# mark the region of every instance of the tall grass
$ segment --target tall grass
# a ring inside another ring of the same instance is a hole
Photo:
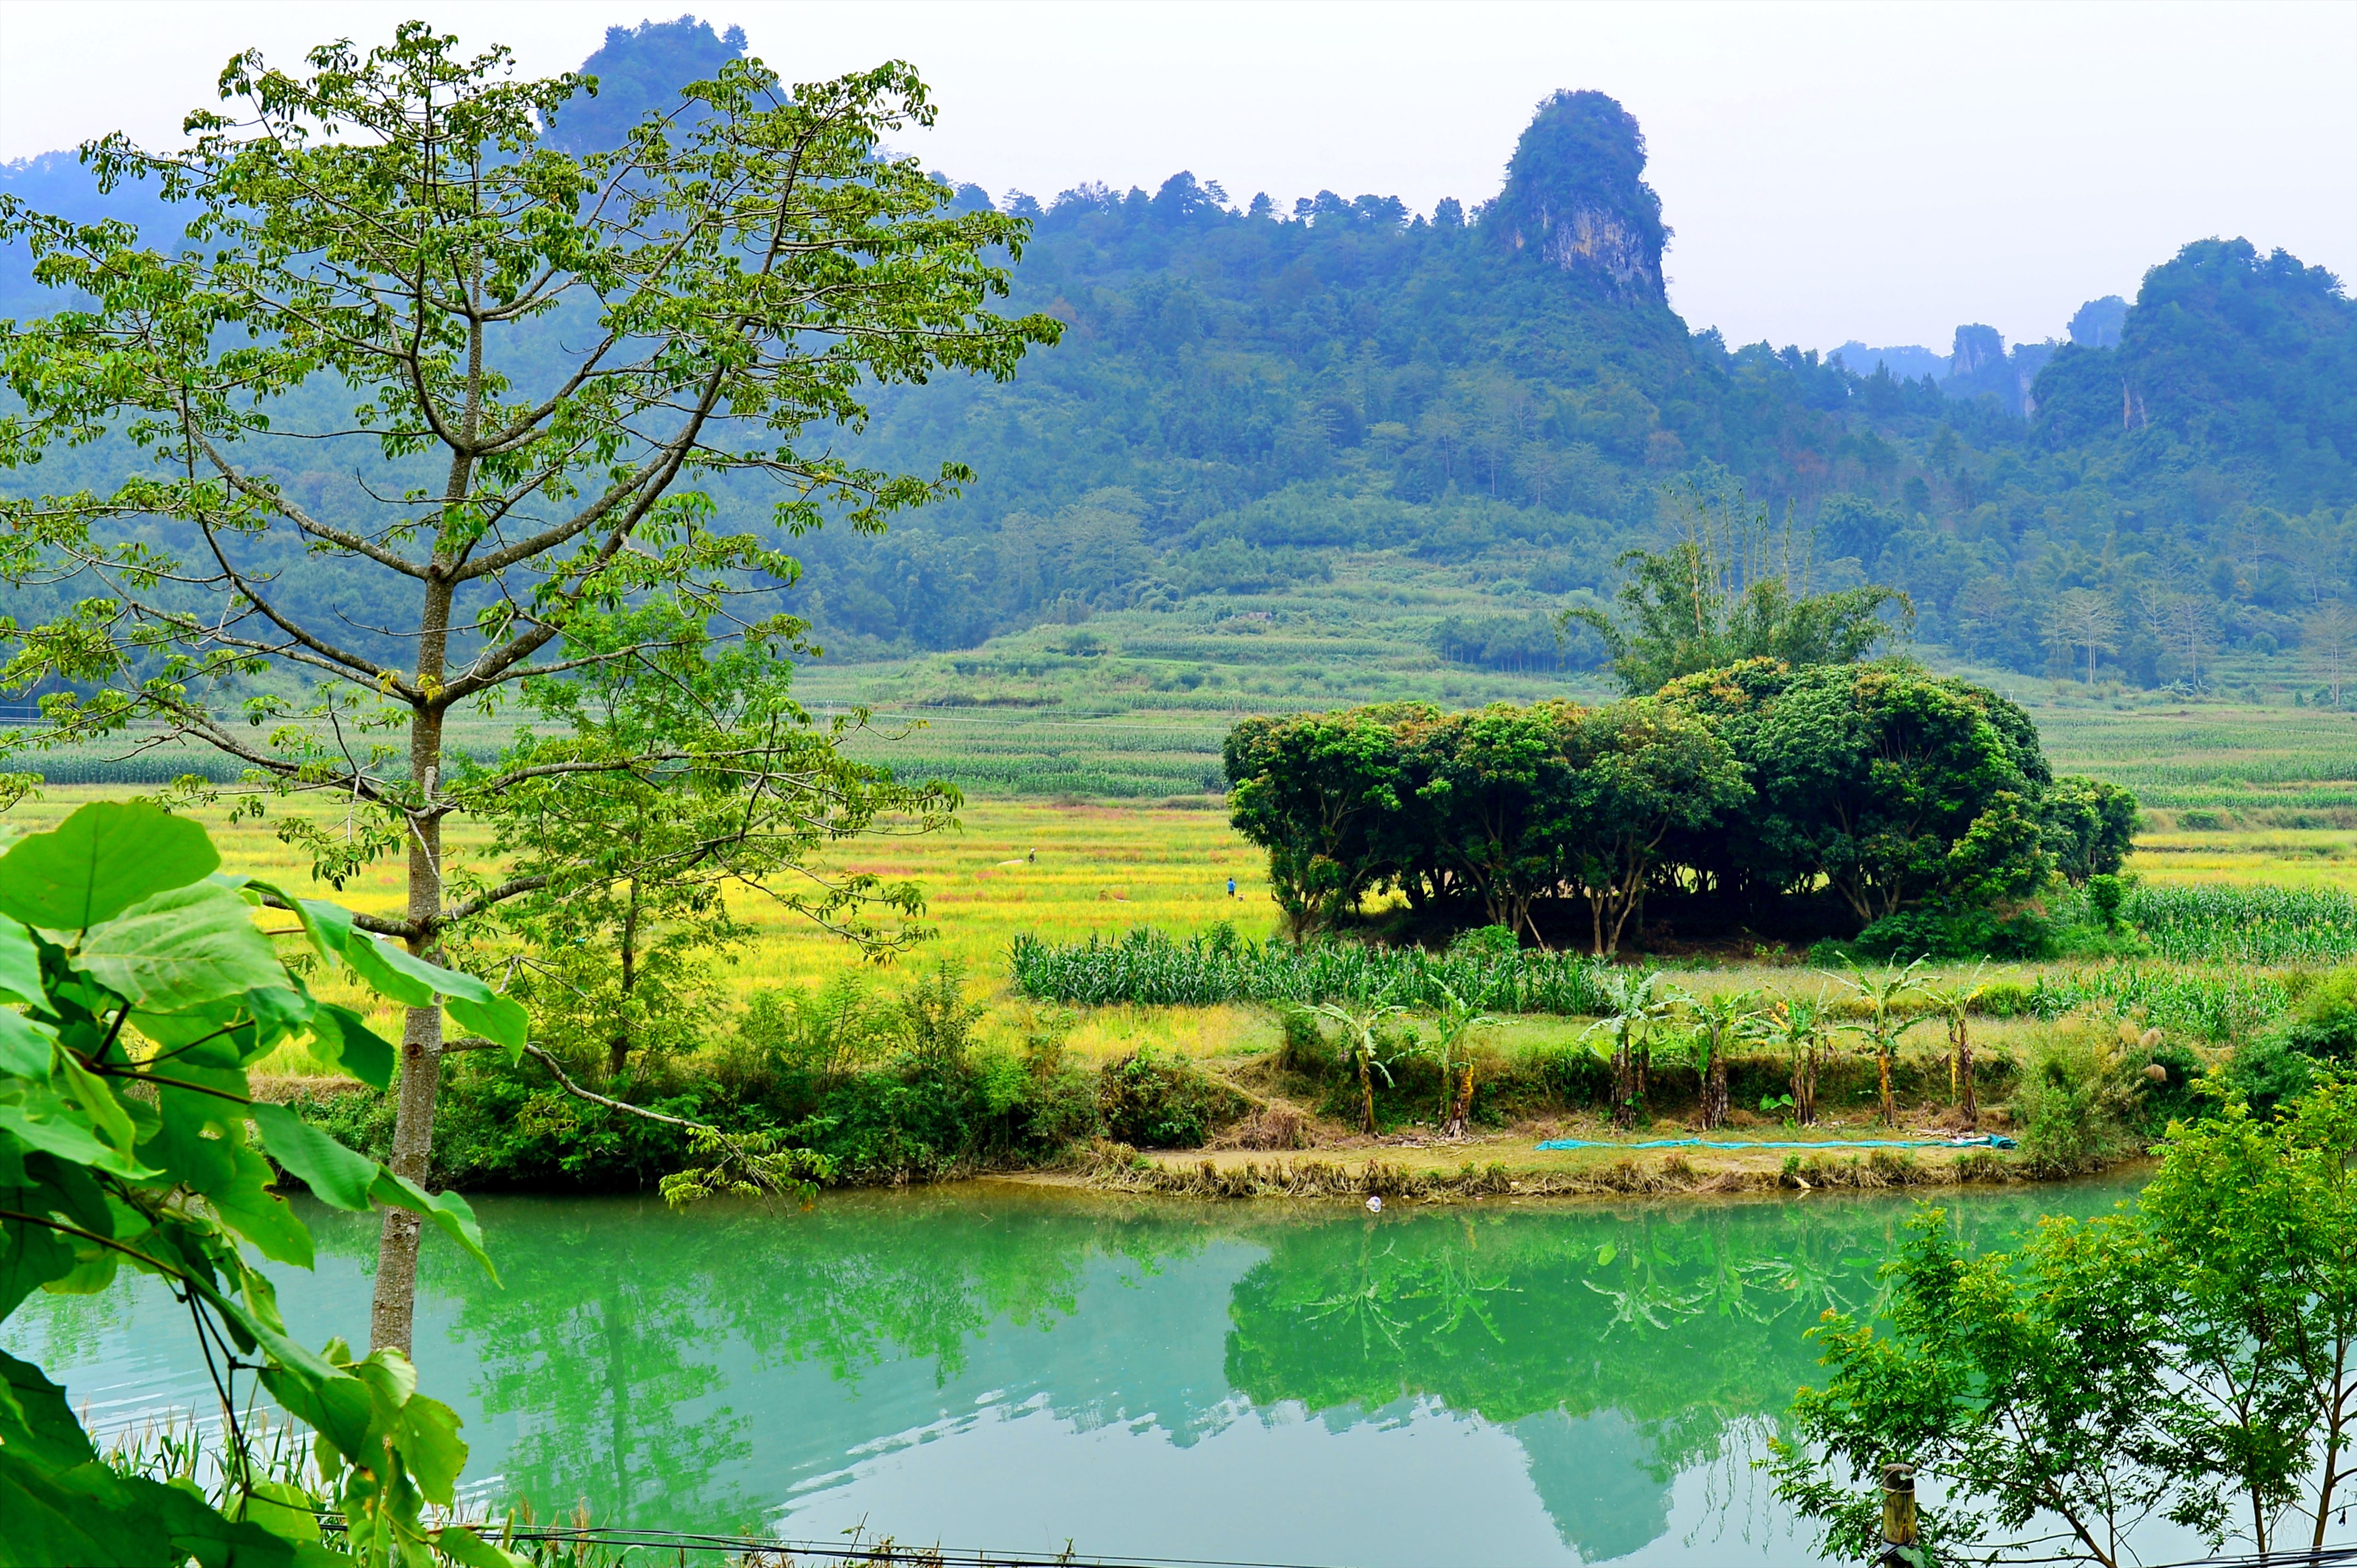
[[[1039,1000],[1086,1004],[1203,1005],[1243,1002],[1313,1004],[1349,998],[1413,1006],[1439,1006],[1445,988],[1469,1005],[1501,1012],[1591,1016],[1605,1009],[1601,978],[1608,965],[1589,957],[1540,951],[1491,952],[1460,949],[1437,955],[1417,948],[1382,948],[1357,943],[1318,942],[1297,948],[1274,937],[1257,945],[1219,927],[1180,941],[1159,930],[1139,927],[1116,940],[1055,944],[1027,934],[1014,939],[1010,955],[1013,984],[1017,993]]]
[[[2338,889],[2304,889],[2259,885],[2142,886],[2133,891],[2122,908],[2125,917],[2147,937],[2156,956],[2175,962],[2279,964],[2341,961],[2357,955],[2357,897]]]

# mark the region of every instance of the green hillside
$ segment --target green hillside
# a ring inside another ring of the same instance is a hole
[[[1668,232],[1636,121],[1602,92],[1574,91],[1540,104],[1493,202],[1413,214],[1394,197],[1322,192],[1286,209],[1180,171],[1153,191],[1082,186],[1046,200],[1000,192],[995,205],[1032,220],[1010,305],[1063,319],[1063,342],[1028,356],[1016,377],[871,390],[872,418],[836,444],[859,460],[920,474],[969,464],[963,495],[903,513],[881,538],[830,525],[794,542],[806,572],[795,585],[751,581],[748,611],[779,600],[810,618],[826,652],[802,681],[819,701],[1211,714],[1400,693],[1468,702],[1592,679],[1603,650],[1585,629],[1556,637],[1562,608],[1609,600],[1623,551],[1669,542],[1694,496],[1789,517],[1815,585],[1885,581],[1912,596],[1915,643],[1937,660],[2092,685],[2357,704],[2341,687],[2357,616],[2357,310],[2330,274],[2242,241],[2201,240],[2149,271],[2134,304],[2090,303],[2104,321],[2044,357],[2022,419],[1969,373],[1902,380],[1792,348],[1731,346],[1669,308],[1662,264]],[[548,142],[569,150],[612,143],[681,81],[741,53],[743,35],[688,20],[613,30],[587,65],[601,89],[555,114]],[[325,514],[418,478],[332,442],[290,445],[274,473]],[[257,542],[286,603],[372,636],[365,596],[335,566]],[[15,491],[110,487],[137,457],[111,438],[5,476]],[[97,200],[71,159],[48,157],[0,173],[0,194],[74,213]],[[749,480],[715,488],[724,525],[761,528],[775,497]],[[5,309],[22,317],[68,302],[26,285],[19,256],[0,271]],[[27,585],[14,610],[22,623],[62,612],[74,589]],[[564,354],[563,316],[524,349],[538,360]],[[121,212],[168,237],[151,191]],[[317,416],[342,394],[322,383],[296,394]],[[959,208],[995,198],[944,179]],[[1077,628],[1100,646],[1067,653]]]

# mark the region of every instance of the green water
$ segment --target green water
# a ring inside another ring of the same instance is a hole
[[[910,1542],[1320,1564],[1813,1562],[1750,1465],[1813,1360],[1802,1334],[1825,1308],[1871,1308],[1878,1264],[1914,1204],[1879,1196],[1597,1206],[1494,1204],[1425,1209],[1097,1201],[983,1184],[942,1192],[832,1196],[807,1214],[718,1206],[675,1215],[653,1201],[503,1198],[479,1205],[505,1289],[446,1249],[426,1256],[416,1343],[425,1386],[462,1413],[477,1498],[527,1498],[543,1516],[585,1502],[598,1521],[824,1538],[858,1524]],[[7,1348],[43,1362],[101,1427],[212,1402],[182,1314],[160,1290],[122,1288],[99,1298],[36,1298],[0,1332]],[[302,1337],[364,1338],[374,1225],[314,1210],[322,1248],[316,1274],[283,1273],[280,1298]],[[2044,1211],[2092,1213],[2131,1190],[2119,1182],[1947,1197],[1968,1242],[1999,1246]]]

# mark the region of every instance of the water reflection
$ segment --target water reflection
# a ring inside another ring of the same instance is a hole
[[[1878,1266],[1912,1207],[1904,1200],[1832,1197],[1683,1206],[1483,1207],[1385,1213],[1108,1202],[972,1188],[955,1193],[842,1196],[800,1216],[719,1207],[680,1217],[651,1202],[503,1199],[480,1205],[506,1290],[450,1252],[428,1253],[418,1338],[425,1379],[457,1399],[484,1490],[645,1526],[775,1530],[814,1538],[865,1520],[902,1539],[1145,1554],[1322,1562],[1709,1560],[1804,1559],[1748,1464],[1813,1363],[1801,1333],[1826,1307],[1871,1305]],[[68,1370],[73,1393],[121,1412],[198,1397],[193,1370],[161,1294],[49,1299],[9,1324],[6,1343]],[[317,1213],[322,1265],[281,1290],[307,1337],[364,1330],[374,1230],[364,1219]],[[2048,1208],[2091,1211],[2126,1191],[2115,1187],[1974,1195],[1953,1205],[1972,1241],[1995,1245]]]

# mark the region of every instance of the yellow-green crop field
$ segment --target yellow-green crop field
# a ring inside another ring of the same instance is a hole
[[[970,995],[993,1005],[985,1034],[1020,1029],[1028,1011],[1009,991],[1007,946],[1021,932],[1059,942],[1115,937],[1141,924],[1181,935],[1225,919],[1244,938],[1263,939],[1275,929],[1260,855],[1233,831],[1211,797],[1189,797],[1164,803],[1090,803],[985,797],[969,801],[954,829],[927,836],[862,841],[841,863],[843,868],[917,880],[926,890],[931,936],[877,979],[890,987],[913,966],[950,961],[964,969]],[[2141,838],[2133,867],[2154,884],[2275,886],[2357,891],[2357,830],[2263,829],[2234,832],[2160,831]],[[1246,1006],[1166,1007],[1116,1006],[1090,1010],[1071,1041],[1076,1051],[1096,1058],[1151,1045],[1189,1055],[1216,1056],[1263,1049],[1273,1042],[1267,1010]],[[763,986],[812,987],[861,961],[847,944],[748,897],[737,908],[757,934],[726,972],[737,994]],[[400,904],[400,865],[379,864],[341,892],[310,884],[307,864],[276,839],[272,817],[231,822],[226,806],[202,811],[231,871],[256,875],[365,910],[390,914]],[[132,792],[122,787],[53,787],[9,813],[24,828],[45,827],[86,800]],[[1744,965],[1682,976],[1684,985],[1701,991],[1790,984],[1792,971]],[[1574,1019],[1518,1019],[1499,1044],[1536,1044],[1580,1026]],[[462,832],[453,841],[458,855],[474,847]]]

